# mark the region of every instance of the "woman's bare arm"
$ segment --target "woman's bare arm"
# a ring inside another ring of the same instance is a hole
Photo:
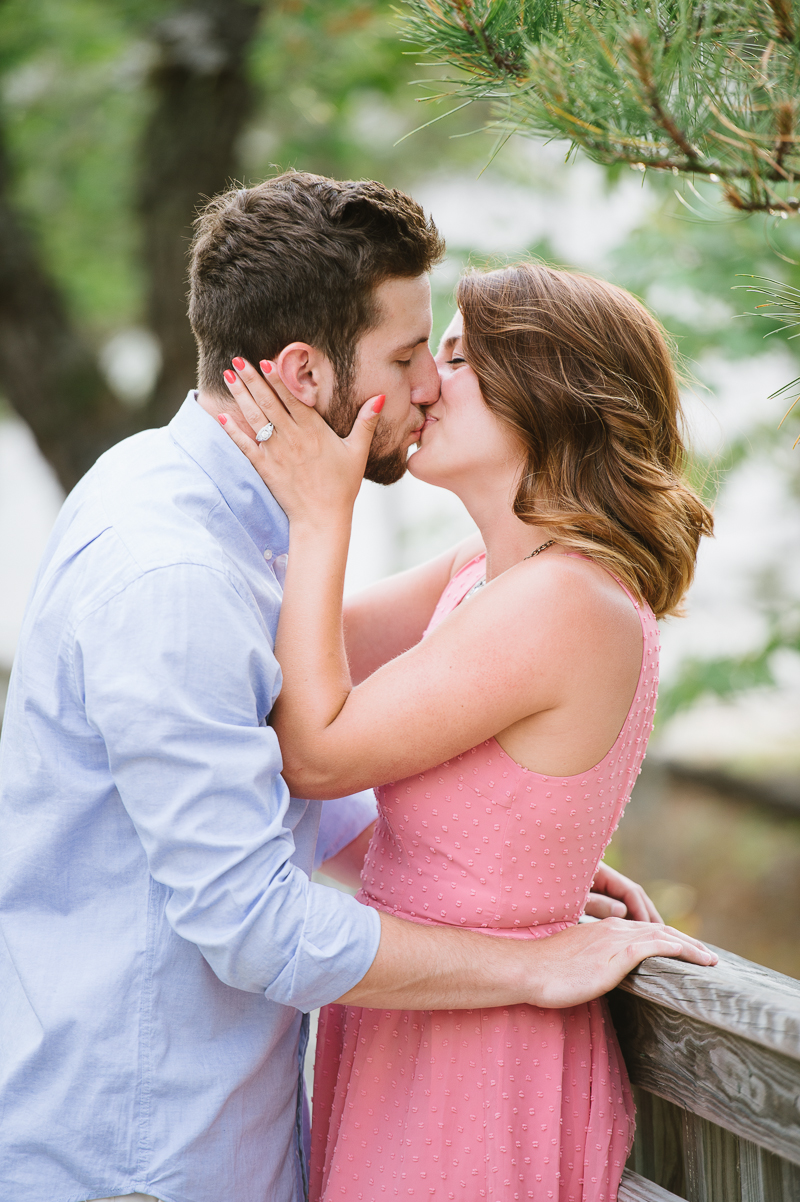
[[[347,702],[353,693],[344,652],[340,616],[341,594],[349,528],[349,517],[357,488],[351,485],[350,511],[346,507],[340,511],[331,508],[324,503],[328,498],[324,495],[317,499],[318,506],[315,512],[312,499],[312,513],[326,515],[330,524],[316,520],[304,529],[310,541],[310,557],[303,555],[297,556],[298,562],[305,565],[305,572],[291,572],[292,579],[300,590],[300,597],[311,598],[313,610],[319,606],[321,613],[324,643],[324,626],[328,623],[328,634],[333,636],[327,650],[331,653],[327,662],[323,656],[324,667],[317,679],[314,675],[313,652],[311,659],[305,666],[311,669],[312,698],[318,691],[321,682],[329,692],[341,687],[342,703]],[[633,918],[638,918],[646,922],[659,922],[659,916],[639,886],[602,865],[596,876],[594,886],[597,893],[591,895],[589,910],[602,917],[615,913],[626,912]],[[359,997],[368,996],[384,997],[384,987],[391,993],[393,986],[384,984],[385,965],[400,957],[400,963],[402,968],[403,949],[414,945],[418,939],[436,942],[440,937],[431,933],[414,934],[407,925],[398,921],[392,922],[384,923],[384,934],[379,955],[368,976],[361,984]],[[423,568],[416,575],[416,584],[426,577],[430,592],[423,608],[428,612],[448,577],[482,548],[479,542],[466,540],[453,558],[443,557],[434,562],[433,568]],[[344,850],[325,865],[326,869],[338,878],[354,883],[362,864],[371,831],[365,831]],[[442,1001],[443,1005],[455,1004],[452,999],[452,989],[458,990],[457,977],[464,965],[465,945],[457,941],[452,946],[455,953],[455,978],[448,977],[449,984],[442,984],[445,976],[443,960],[433,971],[433,979],[423,984],[418,971],[414,987],[421,997],[427,989],[443,988],[445,992],[440,995],[451,1000]],[[334,447],[341,458],[342,453],[351,456],[351,460],[343,460],[346,478],[348,472],[352,475],[354,461],[357,474],[355,480],[359,479],[368,446],[369,433],[367,429],[356,431],[361,443],[360,452],[363,461],[359,464],[355,446],[342,443],[327,431],[323,431],[322,438],[334,438]],[[263,476],[270,484],[270,473],[264,469],[269,465],[264,460],[264,456],[248,437],[237,428],[233,438]],[[468,624],[466,641],[463,630],[461,636],[463,653],[456,656],[458,668],[476,659],[470,653],[476,645],[483,646],[480,642],[475,643],[475,631],[470,632]],[[536,617],[529,604],[520,615],[523,629],[539,631],[537,637],[541,637],[542,629],[547,640],[547,622],[537,622]],[[502,638],[505,660],[525,663],[525,657],[519,655],[522,649],[519,639],[514,642],[513,655],[509,655],[508,632]],[[504,964],[509,951],[496,950],[490,956],[485,944],[478,948],[479,954],[485,957],[485,963],[493,963],[498,956]],[[564,604],[560,606],[561,627],[574,636],[576,632],[576,623],[569,613],[564,613]],[[368,738],[359,744],[359,754],[363,756],[363,745],[377,753],[379,761],[383,752],[380,743]],[[486,710],[489,700],[485,689],[476,688],[472,693],[473,702],[477,697],[480,710]],[[387,641],[381,642],[379,604],[375,609],[378,613],[375,629],[374,646],[382,645],[385,652],[388,645]],[[463,693],[456,689],[455,694],[447,698],[450,709],[457,709],[464,701]],[[485,610],[479,601],[466,608],[466,615],[483,613],[484,621],[491,610]],[[315,580],[313,571],[309,574],[308,567],[315,564],[314,553],[318,543],[322,554],[316,566],[320,573],[320,579]],[[390,599],[392,590],[388,588],[383,594],[382,600],[385,605],[384,616],[389,618],[393,609]],[[318,643],[320,622],[316,622],[312,611],[309,626],[312,635],[312,642]],[[579,579],[570,582],[573,587],[567,590],[567,596],[578,594],[587,582]],[[433,747],[437,746],[436,740],[442,738],[442,723],[432,724]],[[326,596],[324,587],[321,602],[314,600],[319,597],[319,580],[330,585],[330,596]],[[291,423],[284,426],[286,443],[290,450],[293,436]],[[266,407],[255,408],[251,415],[258,425],[257,414],[269,415],[270,409]],[[419,766],[418,756],[425,753],[415,746],[410,753],[415,759],[415,768]],[[384,689],[383,711],[378,714],[379,722],[385,720],[387,695]],[[412,586],[405,600],[411,605],[411,594],[420,595],[420,589]],[[275,415],[283,422],[288,413],[288,409],[275,410]],[[527,587],[520,596],[524,603],[530,600]],[[578,598],[578,607],[586,610],[586,598]],[[320,434],[320,424],[317,418],[311,418],[311,425],[316,421],[316,435]],[[402,737],[406,732],[402,720],[398,725]],[[304,454],[308,455],[308,447],[304,440],[301,444]],[[249,395],[241,400],[246,405],[253,402]],[[391,705],[395,701],[390,689],[387,697]],[[348,771],[349,767],[346,761],[338,770]],[[613,629],[608,629],[600,634],[611,635],[615,633]],[[451,947],[448,941],[441,949],[443,953]],[[450,620],[450,632],[459,624]],[[298,632],[302,641],[303,627],[301,622]],[[362,608],[362,614],[368,614],[370,606]],[[408,661],[408,655],[401,655],[399,660]],[[395,603],[401,599],[396,592],[393,599]],[[449,941],[449,933],[445,932],[441,937]],[[311,458],[313,464],[314,450],[312,439]],[[450,738],[451,734],[445,729],[444,738]],[[589,610],[594,611],[599,607],[590,604]],[[418,614],[416,620],[418,624],[424,619]],[[567,646],[562,649],[565,654],[571,649]],[[689,953],[693,958],[698,952],[694,950]],[[319,474],[312,470],[311,479]],[[565,567],[571,570],[569,565],[562,564],[561,571]],[[302,415],[308,424],[308,414]],[[424,618],[426,623],[429,615],[426,611]],[[401,663],[401,671],[405,671],[405,665]],[[304,574],[307,587],[303,588]],[[441,752],[437,752],[438,759],[442,758]],[[291,453],[289,474],[291,478]],[[560,658],[556,647],[556,659]],[[530,675],[529,666],[524,669]],[[643,954],[655,954],[650,950]],[[511,634],[515,633],[512,622]],[[619,602],[619,593],[614,594]],[[498,729],[493,720],[493,729]],[[301,543],[303,538],[301,521]],[[674,954],[684,954],[682,950]],[[407,585],[402,581],[401,588]],[[369,779],[375,779],[375,773]],[[551,603],[550,610],[555,609]],[[488,987],[491,994],[491,983]]]
[[[297,795],[325,798],[400,779],[441,763],[534,714],[558,710],[569,693],[579,687],[588,699],[604,688],[626,646],[627,630],[618,631],[614,606],[606,610],[580,565],[562,558],[514,567],[445,619],[428,637],[352,688],[342,639],[339,613],[346,535],[299,522],[293,528],[293,541],[275,650],[286,676],[272,719],[284,750],[284,776]],[[637,668],[598,756],[585,762],[598,761],[615,739],[635,688]],[[600,648],[587,666],[586,647]],[[640,655],[641,631],[634,653]]]
[[[281,397],[249,368],[243,379],[259,396],[258,406],[240,380],[230,388],[248,420],[257,427],[264,417],[275,421],[279,433],[261,448],[238,430],[234,438],[284,506],[290,518],[291,545],[275,651],[284,671],[284,684],[272,716],[284,754],[284,775],[294,794],[314,798],[336,797],[427,769],[535,715],[565,711],[565,698],[583,714],[594,697],[604,695],[603,712],[595,717],[602,749],[585,763],[595,763],[613,743],[632,698],[641,657],[641,627],[628,600],[601,570],[562,556],[519,563],[446,618],[429,637],[387,663],[353,688],[342,630],[342,595],[352,509],[377,417],[368,401],[346,440],[339,439],[317,413],[291,396],[275,377]],[[565,717],[569,745],[574,751],[577,711]],[[567,772],[567,767],[542,767],[542,771]],[[590,722],[578,723],[582,739]]]

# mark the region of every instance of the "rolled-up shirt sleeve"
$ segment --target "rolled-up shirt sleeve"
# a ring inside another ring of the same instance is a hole
[[[280,669],[273,655],[270,634],[253,599],[226,572],[205,565],[173,564],[138,575],[77,623],[73,647],[76,688],[82,692],[88,721],[105,743],[114,784],[141,841],[152,877],[170,890],[165,913],[176,934],[195,944],[222,982],[305,1011],[338,998],[360,980],[373,962],[380,938],[379,914],[342,893],[314,883],[291,860],[296,846],[287,820],[290,804],[277,737],[266,721],[280,686]]]

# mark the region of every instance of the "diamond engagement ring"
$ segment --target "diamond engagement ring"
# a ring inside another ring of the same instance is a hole
[[[274,426],[272,422],[269,422],[258,431],[256,435],[256,442],[259,443],[265,442],[271,438],[274,432]]]

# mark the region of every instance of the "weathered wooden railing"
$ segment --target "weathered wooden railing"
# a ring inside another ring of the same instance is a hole
[[[664,958],[648,959],[609,996],[611,1010],[635,1094],[638,1112],[636,1139],[618,1202],[800,1202],[800,982],[759,966],[719,949],[720,963],[711,970]]]

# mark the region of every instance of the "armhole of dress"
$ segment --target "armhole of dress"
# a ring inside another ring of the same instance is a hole
[[[609,575],[618,585],[628,598],[635,610],[639,619],[642,638],[642,648],[640,668],[633,699],[626,718],[627,723],[641,685],[645,667],[648,645],[648,627],[651,621],[653,626],[657,632],[657,620],[649,604],[645,601],[640,602],[614,573],[588,556],[566,552],[566,557],[583,559],[594,564]],[[615,741],[612,750],[625,728],[623,724],[622,730]]]
[[[469,569],[475,570],[481,561],[485,561],[485,552],[481,552],[458,570],[449,581],[442,593],[422,637],[426,637],[443,619],[459,605],[475,582],[468,574]],[[463,583],[460,578],[467,573],[467,582]]]

